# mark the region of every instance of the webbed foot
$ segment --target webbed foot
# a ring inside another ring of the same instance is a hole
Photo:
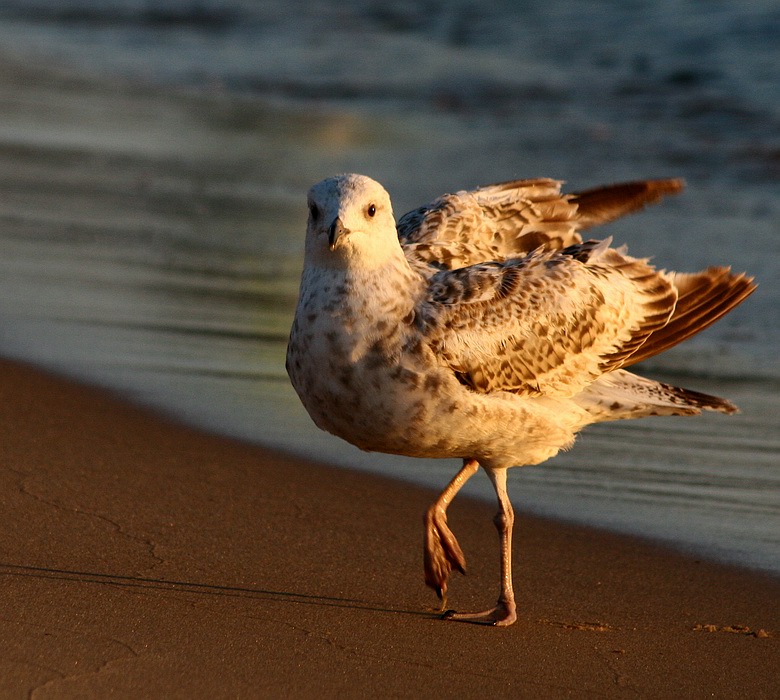
[[[442,610],[446,604],[446,595],[448,578],[453,568],[464,575],[466,571],[465,558],[457,540],[447,524],[447,518],[444,509],[435,504],[426,511],[424,519],[425,528],[424,543],[424,561],[425,583],[434,590],[442,601]]]
[[[508,626],[514,623],[517,619],[515,603],[502,601],[500,600],[494,608],[482,612],[474,613],[460,613],[450,610],[446,611],[442,617],[444,619],[467,622],[478,624],[498,626]]]

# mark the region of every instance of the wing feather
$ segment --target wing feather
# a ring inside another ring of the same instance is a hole
[[[422,266],[430,266],[429,274],[444,269],[450,270],[487,261],[501,261],[525,255],[539,248],[558,250],[583,242],[578,231],[594,225],[608,222],[658,200],[663,196],[681,191],[683,184],[681,180],[647,180],[608,186],[572,194],[561,194],[562,182],[545,178],[505,182],[446,195],[401,217],[397,226],[399,240],[409,261],[419,270]]]
[[[417,320],[441,362],[451,368],[461,382],[473,390],[484,393],[503,390],[525,395],[571,396],[630,356],[653,332],[666,324],[674,309],[677,292],[667,277],[647,264],[608,247],[608,242],[590,242],[555,251],[537,251],[523,258],[474,265],[451,271],[441,271],[431,278],[426,299],[417,308]]]
[[[665,273],[602,242],[582,242],[580,231],[618,218],[684,189],[684,181],[676,179],[629,182],[563,195],[560,181],[543,178],[500,183],[444,196],[403,216],[397,225],[399,239],[409,263],[430,281],[426,298],[418,305],[416,317],[433,349],[463,384],[480,393],[505,390],[527,395],[574,395],[600,376],[655,355],[706,328],[746,298],[756,288],[749,277],[731,274],[728,268],[713,268],[694,274]]]
[[[684,180],[678,179],[644,180],[599,187],[579,192],[571,196],[571,200],[578,205],[578,222],[582,229],[606,223],[625,215],[641,209],[646,205],[660,201],[664,196],[678,194],[685,188]]]
[[[733,274],[728,267],[712,267],[697,273],[671,273],[672,281],[677,288],[679,298],[672,316],[666,325],[656,331],[629,357],[623,362],[623,366],[628,366],[652,357],[698,333],[714,323],[725,314],[745,300],[757,288],[753,279],[743,273]]]

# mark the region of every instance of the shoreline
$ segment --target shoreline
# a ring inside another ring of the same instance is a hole
[[[421,516],[435,492],[383,477],[313,463],[189,428],[100,389],[78,384],[23,364],[0,359],[0,452],[5,520],[2,536],[0,640],[0,688],[6,697],[141,696],[236,697],[419,696],[425,693],[512,697],[531,692],[559,696],[697,695],[773,697],[780,686],[776,663],[780,646],[780,579],[759,572],[701,560],[628,536],[517,513],[514,572],[519,605],[519,622],[504,630],[438,620],[435,597],[422,583]],[[492,506],[466,497],[454,502],[449,520],[467,556],[469,575],[452,580],[449,605],[463,609],[486,607],[494,601],[498,566]]]

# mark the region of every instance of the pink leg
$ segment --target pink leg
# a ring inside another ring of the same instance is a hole
[[[457,541],[447,524],[446,510],[452,500],[469,478],[475,474],[480,465],[473,459],[464,459],[462,468],[427,511],[424,516],[425,533],[424,538],[424,567],[426,584],[435,590],[442,602],[442,611],[446,605],[447,581],[452,567],[465,574],[465,558]]]
[[[506,468],[497,470],[487,470],[498,497],[499,509],[494,519],[498,531],[501,551],[501,586],[499,598],[495,607],[479,613],[463,613],[449,612],[445,615],[448,619],[503,626],[510,625],[516,621],[516,607],[513,589],[511,561],[512,547],[512,532],[514,521],[514,512],[506,490]]]

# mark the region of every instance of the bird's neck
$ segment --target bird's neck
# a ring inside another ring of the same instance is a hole
[[[306,293],[305,288],[320,296],[320,300],[331,313],[349,324],[363,325],[367,323],[397,323],[410,314],[423,292],[424,281],[420,275],[412,270],[399,248],[399,256],[387,259],[384,264],[377,266],[347,265],[343,267],[317,267],[307,270],[310,277],[308,281],[304,272],[302,294]]]

